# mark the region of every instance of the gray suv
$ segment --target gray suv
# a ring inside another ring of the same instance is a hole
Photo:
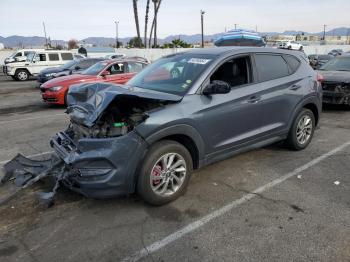
[[[71,122],[66,131],[58,133],[51,141],[51,145],[65,166],[60,177],[64,185],[89,197],[102,198],[136,192],[147,202],[156,205],[161,205],[177,198],[184,193],[193,170],[245,151],[261,147],[283,140],[291,149],[298,150],[306,148],[311,140],[321,112],[322,98],[321,87],[318,76],[299,53],[268,48],[222,47],[218,48],[199,49],[167,56],[148,66],[128,82],[126,86],[119,86],[101,83],[87,84],[71,87],[68,96],[69,106],[67,110]]]

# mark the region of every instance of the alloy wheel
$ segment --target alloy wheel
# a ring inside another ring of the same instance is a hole
[[[307,143],[311,137],[312,133],[313,125],[312,120],[309,115],[304,115],[299,121],[297,126],[296,133],[296,137],[299,144],[303,145]]]
[[[167,153],[159,158],[153,167],[151,171],[150,178],[150,182],[151,188],[153,192],[160,196],[170,196],[177,192],[181,187],[186,177],[187,170],[186,167],[186,163],[184,159],[180,154],[176,153]]]

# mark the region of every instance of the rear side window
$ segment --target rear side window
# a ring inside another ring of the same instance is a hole
[[[137,73],[141,71],[144,67],[144,64],[143,63],[135,62],[128,62],[128,72],[131,73]]]
[[[56,53],[49,53],[48,55],[49,57],[49,61],[58,61],[59,59],[59,55]]]
[[[290,68],[291,73],[297,72],[296,71],[300,65],[300,61],[296,58],[294,56],[288,55],[284,55],[286,56],[283,56]]]
[[[71,53],[61,53],[61,56],[62,60],[73,60],[73,54]]]
[[[255,61],[260,82],[281,78],[289,75],[289,70],[288,66],[286,62],[281,55],[260,54],[256,54],[255,57]]]

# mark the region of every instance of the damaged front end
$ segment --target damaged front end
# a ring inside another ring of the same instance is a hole
[[[325,81],[322,83],[323,95],[323,103],[332,104],[337,104],[342,105],[340,104],[350,105],[350,83]]]
[[[52,192],[41,195],[43,199],[47,199],[52,202],[55,193],[59,185],[61,184],[88,197],[99,198],[104,198],[133,193],[135,188],[137,167],[143,158],[148,146],[144,139],[135,128],[146,120],[152,110],[158,110],[167,104],[179,101],[182,97],[175,95],[135,88],[129,88],[100,83],[86,84],[71,87],[67,99],[69,105],[67,111],[70,118],[70,124],[64,132],[57,133],[50,141],[50,146],[54,149],[54,153],[50,159],[45,161],[34,161],[19,155],[5,165],[5,175],[2,182],[14,179],[20,188],[24,188],[45,177],[51,175],[55,178],[55,185]]]

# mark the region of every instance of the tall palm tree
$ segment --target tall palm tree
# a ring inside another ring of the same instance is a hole
[[[149,16],[148,18],[149,10],[150,0],[147,0],[146,7],[145,21],[144,36],[144,45],[146,49],[147,47],[147,32],[148,20]]]
[[[155,26],[156,22],[159,9],[160,5],[162,0],[151,0],[154,2],[158,2],[158,4],[155,9],[155,12],[151,28],[149,40],[149,46],[151,46],[151,43],[153,31],[155,29],[156,32],[156,28]],[[154,41],[154,46],[156,46],[157,41]],[[156,34],[155,32],[155,36],[156,38]]]
[[[137,34],[137,38],[140,40],[141,40],[140,33],[140,29],[138,15],[137,0],[133,0],[133,5],[134,15],[136,27]],[[138,42],[140,42],[139,40]]]

